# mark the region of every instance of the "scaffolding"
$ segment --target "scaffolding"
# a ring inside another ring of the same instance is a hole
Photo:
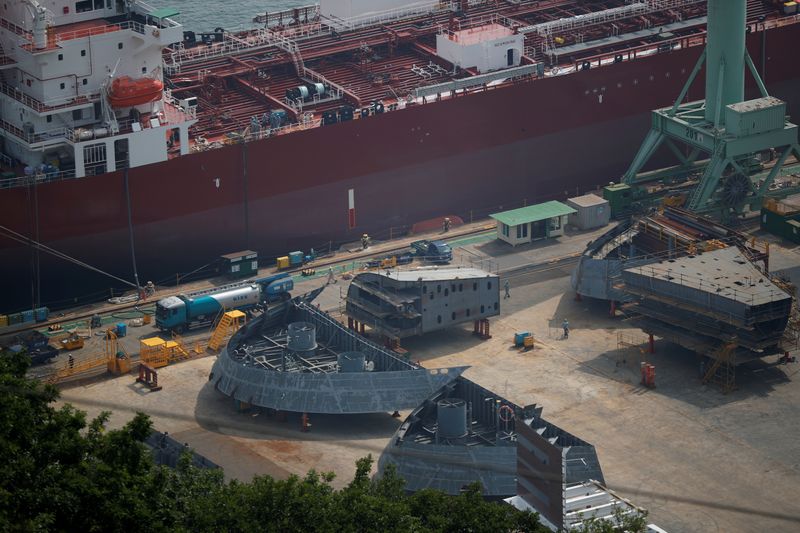
[[[189,359],[197,353],[197,349],[191,351],[187,349],[182,339],[178,337],[171,340],[165,340],[159,337],[153,337],[140,340],[140,356],[141,362],[154,368],[161,368],[169,364]]]
[[[738,341],[734,338],[723,344],[709,356],[712,360],[711,364],[705,372],[703,379],[703,384],[710,384],[719,386],[723,393],[727,394],[735,389],[736,359],[736,350],[738,346]]]

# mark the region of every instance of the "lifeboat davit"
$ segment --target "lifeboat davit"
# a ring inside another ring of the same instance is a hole
[[[130,107],[159,100],[161,98],[163,90],[163,82],[157,79],[151,78],[142,78],[134,79],[128,76],[122,76],[113,80],[109,92],[109,100],[112,107],[117,108]]]

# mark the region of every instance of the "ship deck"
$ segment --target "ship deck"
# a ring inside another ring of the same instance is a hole
[[[436,34],[442,31],[474,28],[496,23],[515,31],[522,28],[626,7],[624,0],[604,0],[591,3],[563,0],[545,2],[524,0],[518,2],[490,1],[470,8],[468,13],[455,16],[448,9],[349,30],[335,29],[320,19],[237,34],[225,34],[221,41],[171,49],[164,53],[174,97],[198,97],[198,122],[191,133],[208,145],[216,141],[230,142],[232,138],[265,133],[251,129],[254,117],[264,126],[263,114],[283,108],[297,125],[281,128],[272,134],[320,125],[323,113],[348,105],[357,110],[379,100],[391,110],[422,102],[414,96],[415,89],[478,75],[474,69],[457,69],[436,55]],[[657,52],[659,45],[673,48],[701,45],[705,42],[705,2],[677,1],[669,9],[582,25],[578,30],[542,36],[538,31],[526,32],[523,66],[541,62],[546,65],[544,75],[568,74],[586,66],[599,66]],[[311,81],[319,81],[339,87],[340,98],[324,98],[294,106],[284,98],[286,90]],[[778,11],[757,0],[748,1],[748,15],[751,20],[781,16]],[[510,83],[499,75],[498,83]]]
[[[521,65],[543,64],[542,70],[506,80],[501,70],[493,84],[482,83],[462,91],[482,90],[539,76],[567,75],[583,68],[591,68],[673,49],[705,44],[705,2],[686,0],[669,3],[668,8],[625,17],[601,17],[587,21],[588,15],[622,9],[631,5],[623,0],[604,0],[588,4],[574,0],[520,1],[494,0],[471,6],[468,12],[456,14],[446,9],[348,29],[330,26],[321,18],[238,33],[225,33],[221,39],[165,50],[165,63],[172,92],[176,98],[198,97],[197,123],[191,130],[194,150],[268,134],[265,114],[278,109],[286,111],[292,124],[268,130],[273,136],[320,125],[324,113],[346,106],[354,107],[356,120],[360,110],[380,100],[389,111],[427,102],[414,94],[419,88],[477,76],[475,69],[459,69],[436,55],[436,35],[443,31],[468,30],[493,24],[504,26],[515,32],[527,28]],[[335,89],[336,95],[295,105],[285,98],[286,90],[310,82],[322,82]],[[748,0],[748,16],[751,21],[777,19],[781,12],[759,0]],[[554,33],[530,30],[531,26],[568,20],[580,27]],[[438,100],[458,93],[433,96]]]

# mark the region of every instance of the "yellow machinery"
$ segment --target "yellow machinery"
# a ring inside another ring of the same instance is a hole
[[[688,197],[688,193],[684,192],[674,192],[665,196],[662,201],[662,205],[666,207],[683,207],[685,204]]]
[[[160,368],[166,366],[171,363],[191,358],[192,354],[186,349],[180,337],[176,336],[174,340],[165,340],[158,337],[147,338],[140,341],[140,358],[143,363],[153,368]]]
[[[523,343],[523,349],[527,351],[528,350],[533,349],[535,346],[535,340],[533,336],[532,335],[524,338]]]
[[[60,341],[61,346],[66,350],[70,351],[83,348],[84,346],[84,339],[75,333],[72,333],[66,338]]]
[[[153,337],[140,340],[140,358],[142,362],[154,368],[158,368],[166,366],[169,362],[169,355],[166,346],[167,341],[158,337]]]
[[[226,339],[233,335],[244,323],[246,316],[243,312],[236,310],[232,310],[224,313],[214,331],[208,344],[208,348],[213,351],[218,351],[224,343]]]
[[[384,269],[391,268],[395,268],[397,265],[397,258],[396,256],[392,256],[381,260],[380,268]]]
[[[122,375],[130,372],[131,366],[131,362],[130,358],[118,341],[116,333],[112,329],[108,329],[106,334],[105,353],[107,364],[107,370],[114,375]]]

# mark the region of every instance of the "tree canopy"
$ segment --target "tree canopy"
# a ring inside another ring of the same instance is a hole
[[[195,468],[186,454],[175,469],[155,465],[151,454],[143,442],[152,431],[152,422],[140,412],[120,430],[107,430],[108,412],[88,422],[86,414],[68,405],[56,409],[57,389],[25,377],[28,366],[25,354],[3,354],[0,358],[0,457],[0,531],[178,531],[373,532],[537,532],[549,530],[540,525],[536,514],[519,511],[508,505],[484,501],[477,483],[457,497],[426,489],[409,496],[403,492],[404,481],[390,468],[378,479],[370,479],[372,457],[357,461],[355,477],[346,487],[338,490],[332,487],[333,474],[312,471],[302,478],[293,475],[284,481],[261,475],[249,482],[225,481],[221,471]]]

